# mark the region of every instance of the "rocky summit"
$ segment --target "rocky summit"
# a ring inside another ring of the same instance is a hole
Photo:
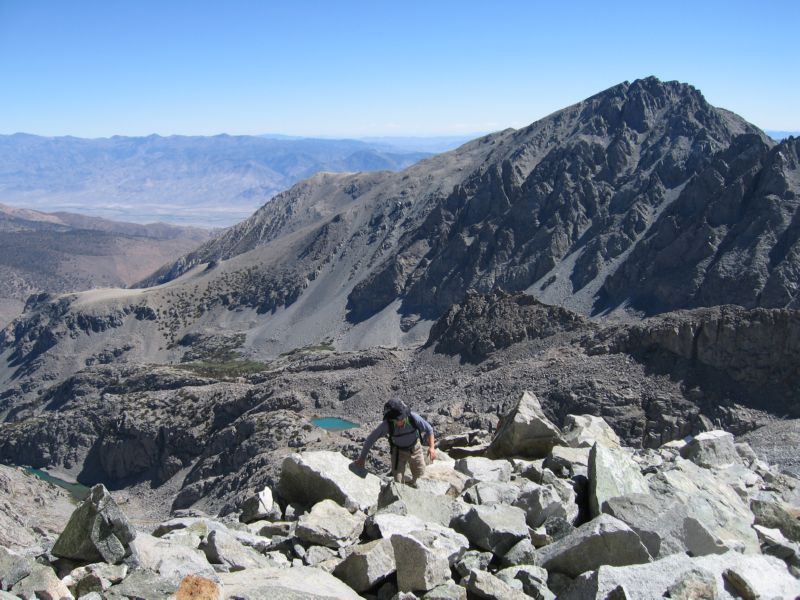
[[[400,171],[314,175],[275,197],[249,218],[159,269],[132,288],[31,296],[22,315],[0,332],[0,462],[41,468],[94,488],[70,519],[69,501],[15,469],[0,484],[0,547],[0,597],[217,598],[706,598],[797,597],[800,416],[797,201],[800,188],[797,139],[776,143],[738,116],[712,106],[690,85],[648,78],[618,85],[519,130],[494,133]],[[415,487],[385,481],[389,444],[379,439],[363,469],[352,464],[369,432],[380,422],[384,401],[400,396],[434,426],[440,455]],[[19,490],[31,490],[31,519],[19,514]]]
[[[414,488],[347,468],[350,459],[334,451],[297,452],[283,462],[279,487],[262,489],[219,518],[196,511],[177,511],[170,519],[138,531],[132,527],[110,493],[100,484],[77,509],[56,540],[43,550],[0,549],[0,593],[9,598],[218,599],[265,600],[275,598],[347,599],[352,598],[490,599],[539,598],[793,598],[800,594],[799,480],[779,473],[755,456],[750,446],[719,430],[645,451],[621,445],[602,418],[569,414],[569,427],[561,430],[540,411],[536,397],[526,392],[505,419],[535,431],[549,431],[549,448],[533,459],[526,437],[508,437],[493,458],[481,457],[479,442],[470,458],[453,461],[443,450]],[[444,494],[434,491],[444,476],[460,483]],[[471,446],[451,446],[451,453]]]

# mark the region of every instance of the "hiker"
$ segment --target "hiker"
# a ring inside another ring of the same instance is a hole
[[[391,471],[395,481],[402,483],[407,463],[410,467],[412,475],[411,486],[416,485],[416,481],[424,472],[426,464],[422,446],[420,442],[423,434],[427,436],[428,448],[427,453],[431,461],[435,460],[436,455],[434,434],[432,426],[424,419],[416,413],[411,411],[405,403],[398,399],[390,399],[384,406],[383,422],[369,434],[365,442],[359,458],[353,463],[363,468],[367,455],[378,438],[385,435],[389,440],[391,451]]]

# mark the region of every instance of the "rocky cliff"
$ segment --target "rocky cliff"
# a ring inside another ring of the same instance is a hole
[[[596,305],[597,310],[625,304],[650,314],[677,308],[736,304],[747,308],[762,307],[798,308],[798,276],[800,180],[800,139],[790,138],[776,146],[764,142],[763,138],[751,135],[739,137],[690,182],[675,201],[662,215],[617,271],[605,281]]]
[[[590,352],[627,352],[652,365],[654,369],[683,374],[689,387],[693,385],[708,388],[727,388],[727,394],[781,416],[800,417],[800,383],[797,366],[800,362],[800,311],[781,309],[758,309],[746,310],[737,306],[721,306],[708,309],[670,313],[631,326],[608,328],[588,343]]]
[[[463,303],[454,305],[432,326],[426,346],[435,345],[436,352],[453,355],[459,355],[466,360],[480,362],[496,351],[524,341],[548,338],[557,334],[578,331],[592,332],[598,327],[578,314],[560,307],[542,304],[532,296],[521,294],[509,294],[498,290],[488,294],[468,293]]]
[[[402,298],[402,310],[437,317],[470,288],[485,292],[498,287],[512,292],[528,289],[553,303],[564,303],[584,310],[602,282],[623,260],[694,175],[704,168],[716,152],[726,149],[738,134],[757,131],[738,117],[711,107],[697,90],[686,85],[649,79],[619,85],[522,129],[486,140],[495,147],[483,163],[479,165],[430,212],[422,226],[402,237],[397,253],[357,285],[348,299],[351,319],[365,319],[395,297]],[[764,144],[772,143],[759,133]]]

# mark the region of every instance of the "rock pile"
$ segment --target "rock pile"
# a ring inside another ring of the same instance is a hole
[[[655,450],[636,451],[623,446],[601,419],[581,415],[569,416],[565,432],[546,420],[533,394],[524,394],[490,446],[492,458],[472,456],[453,461],[444,453],[414,488],[375,478],[336,452],[308,452],[286,457],[279,489],[258,491],[242,503],[240,513],[218,519],[181,512],[149,533],[133,532],[106,490],[99,485],[74,515],[51,551],[34,559],[0,549],[0,598],[223,599],[311,598],[429,599],[600,598],[796,598],[800,593],[800,481],[777,473],[724,432],[711,432]],[[535,445],[519,432],[534,431]]]

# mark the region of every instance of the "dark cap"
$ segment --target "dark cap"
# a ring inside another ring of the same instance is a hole
[[[398,398],[393,398],[384,403],[383,416],[383,420],[397,420],[401,418],[405,418],[410,413],[408,406],[403,401]]]

